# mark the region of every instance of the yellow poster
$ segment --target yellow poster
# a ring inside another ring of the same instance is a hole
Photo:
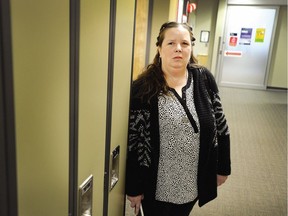
[[[265,28],[257,28],[256,31],[255,42],[264,42],[265,32]]]

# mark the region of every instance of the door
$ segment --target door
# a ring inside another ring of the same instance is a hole
[[[252,6],[228,6],[225,29],[223,40],[222,57],[220,68],[219,84],[223,86],[231,86],[262,89],[266,88],[267,77],[269,70],[269,65],[274,32],[278,10],[278,7]]]
[[[79,130],[78,153],[78,187],[91,175],[93,176],[92,215],[103,215],[103,196],[105,156],[105,143],[107,107],[107,90],[108,68],[109,25],[110,1],[102,1],[86,0],[80,2],[80,9],[79,58]],[[77,196],[81,196],[80,191]],[[77,210],[82,210],[79,206]]]
[[[127,139],[128,129],[130,87],[133,65],[133,42],[135,5],[136,1],[132,0],[117,0],[115,23],[115,37],[114,58],[113,63],[114,67],[113,72],[113,85],[111,91],[113,90],[112,94],[111,125],[111,137],[110,158],[112,153],[119,145],[120,151],[118,164],[113,164],[113,162],[109,163],[110,169],[110,173],[109,196],[107,208],[107,215],[112,216],[118,216],[123,215],[125,203],[125,176]],[[115,186],[111,185],[111,180],[112,176],[111,169],[115,169],[113,166],[119,167],[119,174],[118,176],[119,180]]]
[[[11,19],[13,66],[16,137],[17,184],[18,192],[18,215],[27,216],[35,215],[48,216],[52,215],[59,216],[68,215],[68,203],[69,139],[69,1],[47,0],[38,1],[34,0],[23,1],[11,0]]]
[[[148,58],[146,57],[148,52],[147,51],[149,46],[148,41],[148,33],[150,33],[149,16],[149,9],[151,6],[151,0],[150,1],[144,0],[140,0],[136,1],[136,6],[135,27],[134,47],[133,68],[133,79],[134,81],[147,64],[147,62]]]

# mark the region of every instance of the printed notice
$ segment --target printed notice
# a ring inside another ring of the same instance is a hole
[[[230,33],[229,46],[236,46],[237,44],[237,39],[238,41],[237,34],[238,33]]]
[[[255,42],[261,42],[259,43],[263,42],[262,43],[264,42],[265,34],[265,28],[257,28],[256,31]]]
[[[241,45],[249,45],[251,44],[252,32],[253,29],[251,28],[242,28],[241,31],[239,43]]]

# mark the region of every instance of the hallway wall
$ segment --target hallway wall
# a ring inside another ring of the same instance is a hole
[[[17,171],[19,215],[24,216],[40,215],[45,216],[60,216],[67,215],[68,203],[68,165],[69,121],[69,1],[47,0],[38,1],[32,0],[23,1],[11,0],[12,37],[15,103]]]
[[[218,42],[218,38],[215,34],[216,28],[215,29],[217,18],[217,14],[219,1],[201,0],[202,1],[198,1],[197,8],[195,12],[195,16],[194,20],[195,24],[194,32],[196,39],[194,49],[194,54],[195,56],[202,55],[207,56],[207,63],[206,67],[211,68],[212,57],[213,49],[214,44]],[[200,35],[202,30],[206,30],[210,31],[210,39],[208,43],[204,43],[200,42]],[[212,71],[214,74],[215,72]]]
[[[273,87],[284,88],[288,88],[287,80],[288,82],[287,75],[287,46],[288,48],[287,39],[287,6],[281,6],[279,11],[278,20],[275,36],[274,46],[272,52],[272,57],[270,71],[270,75],[268,79],[268,86]]]

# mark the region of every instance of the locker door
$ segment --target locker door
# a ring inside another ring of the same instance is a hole
[[[69,111],[69,1],[49,0],[29,0],[25,1],[11,0],[11,26],[12,34],[15,110],[17,167],[18,197],[18,214],[22,216],[40,215],[45,216],[60,216],[67,215],[68,207],[68,183]]]
[[[105,155],[107,103],[108,58],[109,34],[110,1],[105,1],[85,0],[80,2],[80,28],[79,59],[79,125],[78,158],[78,187],[91,175],[93,175],[93,194],[92,198],[93,202],[92,211],[92,216],[103,215],[104,177]]]
[[[117,0],[116,15],[115,43],[114,58],[113,92],[111,136],[111,152],[118,146],[120,147],[119,170],[119,180],[113,189],[109,191],[108,213],[109,216],[118,216],[123,215],[124,209],[125,192],[124,189],[125,177],[126,155],[127,142],[128,124],[129,105],[130,87],[130,83],[133,66],[132,62],[133,56],[133,33],[134,25],[135,1],[131,0]],[[110,169],[113,169],[113,164],[110,164]]]

